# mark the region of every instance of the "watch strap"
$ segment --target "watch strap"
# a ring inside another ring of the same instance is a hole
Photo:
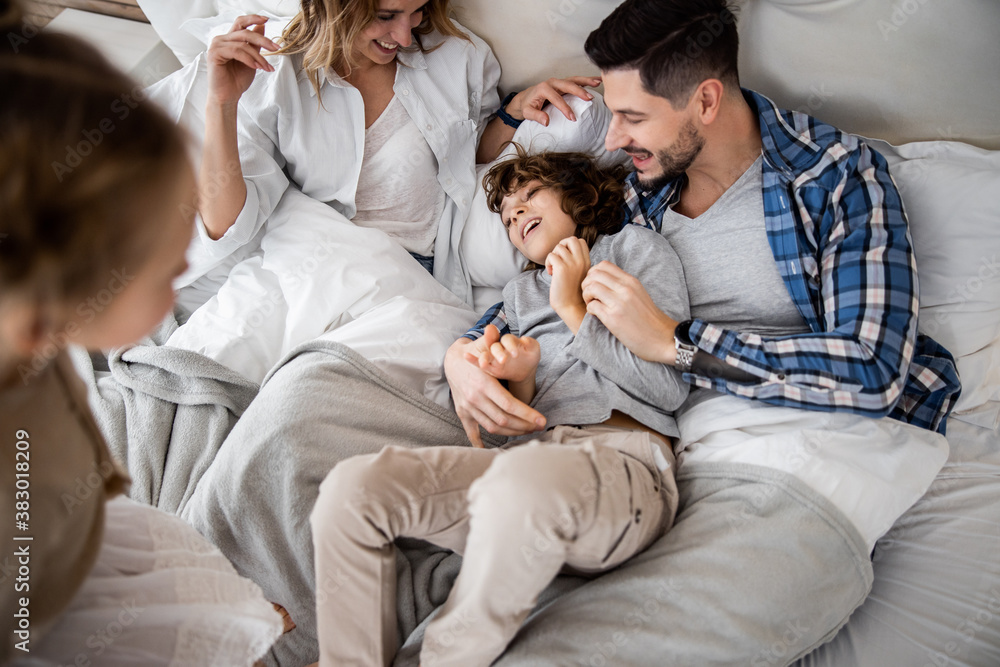
[[[679,371],[683,373],[691,372],[694,356],[698,350],[691,340],[689,332],[692,320],[685,320],[677,325],[675,329],[674,340],[676,353],[675,356],[675,368]]]
[[[510,93],[503,99],[497,112],[497,117],[505,124],[515,129],[519,127],[523,121],[515,119],[506,112],[506,107],[511,101],[520,91]]]

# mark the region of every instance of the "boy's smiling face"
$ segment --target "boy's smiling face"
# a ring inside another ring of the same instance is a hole
[[[503,197],[500,209],[501,218],[508,231],[508,235],[512,243],[523,255],[536,264],[543,265],[547,256],[563,239],[574,236],[577,226],[575,222],[562,208],[561,194],[556,190],[543,186],[537,181],[530,181],[515,191]]]

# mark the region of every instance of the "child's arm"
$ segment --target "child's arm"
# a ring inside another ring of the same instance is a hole
[[[566,352],[591,367],[604,377],[638,399],[665,410],[675,410],[687,396],[690,386],[673,366],[646,361],[638,357],[608,331],[597,317],[590,314],[585,319]],[[656,307],[679,321],[689,318],[688,293],[680,260],[667,240],[653,231],[629,225],[613,237],[608,260],[642,281]]]
[[[588,311],[583,296],[581,284],[591,267],[589,248],[585,240],[575,237],[568,237],[560,242],[546,258],[546,270],[552,278],[549,294],[550,305],[572,332],[576,335]]]
[[[489,343],[490,339],[496,339],[493,335],[484,336],[465,348],[465,359],[497,379],[507,380],[510,393],[519,400],[527,404],[535,397],[535,376],[540,357],[540,348],[536,339],[525,336],[521,337],[506,333],[499,341]],[[487,330],[491,327],[495,329],[494,325],[488,325]]]

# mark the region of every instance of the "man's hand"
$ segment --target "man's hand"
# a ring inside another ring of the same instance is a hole
[[[585,240],[575,237],[569,237],[561,241],[546,258],[545,267],[552,278],[549,294],[550,305],[576,336],[587,310],[581,285],[590,268],[590,258],[588,245]]]
[[[678,323],[656,307],[646,290],[637,279],[608,261],[603,261],[591,268],[583,282],[583,296],[587,306],[587,311],[598,318],[612,334],[637,356],[647,361],[674,364],[676,356],[674,341],[674,331]]]
[[[479,431],[480,424],[488,433],[507,436],[517,436],[541,430],[545,427],[545,418],[537,411],[517,399],[501,385],[499,381],[465,359],[465,349],[475,342],[466,338],[460,338],[450,346],[447,352],[444,365],[456,411],[471,443],[476,446],[483,447]],[[499,333],[494,326],[483,338],[489,337],[489,344],[499,342]]]

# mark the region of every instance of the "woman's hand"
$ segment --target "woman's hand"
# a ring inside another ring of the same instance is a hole
[[[671,364],[675,363],[674,331],[678,323],[660,310],[653,302],[647,291],[636,278],[608,261],[603,261],[590,269],[582,284],[584,299],[587,305],[587,311],[597,317],[611,333],[635,355],[647,361]]]
[[[483,446],[479,431],[480,424],[489,433],[507,436],[518,436],[544,429],[545,419],[540,413],[516,398],[501,385],[499,381],[464,359],[465,348],[472,345],[474,341],[462,337],[449,347],[445,359],[444,367],[457,413],[471,443],[479,447]],[[495,327],[486,331],[491,344],[500,338]]]
[[[575,335],[583,321],[587,311],[581,285],[591,267],[589,248],[585,240],[575,237],[569,237],[562,240],[546,258],[545,267],[552,278],[549,294],[550,305]]]
[[[213,38],[207,52],[210,96],[221,105],[235,104],[252,83],[257,70],[275,71],[261,53],[261,49],[276,51],[280,48],[276,43],[264,36],[266,17],[258,15],[244,15],[237,19],[228,33]]]
[[[575,114],[563,98],[563,94],[572,94],[586,101],[593,99],[593,95],[585,90],[582,86],[595,86],[601,83],[600,77],[570,77],[566,79],[552,78],[520,92],[507,104],[506,111],[509,115],[518,120],[532,120],[547,126],[549,121],[549,115],[541,110],[549,102],[570,120],[575,121]],[[479,142],[476,157],[477,164],[485,164],[495,160],[505,145],[514,137],[515,129],[507,125],[498,116],[488,124]]]
[[[536,339],[529,337],[519,337],[508,333],[496,341],[499,332],[494,325],[487,325],[487,331],[489,335],[485,335],[466,348],[464,356],[467,361],[495,378],[518,382],[522,382],[535,375],[540,358],[540,348]]]
[[[573,76],[565,79],[551,78],[518,93],[507,105],[506,112],[517,120],[530,120],[548,126],[550,116],[541,110],[547,103],[551,104],[570,120],[575,121],[575,114],[563,98],[563,94],[572,94],[586,101],[593,99],[593,95],[585,90],[583,86],[597,86],[602,82],[600,77]]]

